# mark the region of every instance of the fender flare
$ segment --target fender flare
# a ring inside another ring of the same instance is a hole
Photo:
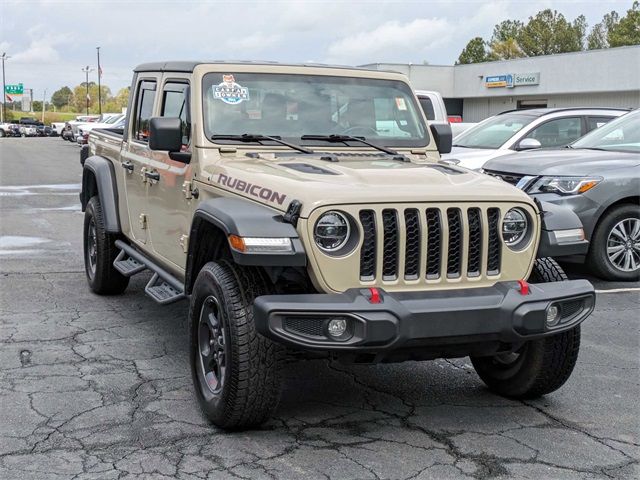
[[[235,262],[240,265],[245,265],[271,267],[304,267],[307,263],[306,253],[298,234],[294,226],[284,221],[282,214],[275,210],[247,200],[221,197],[207,200],[200,203],[194,213],[190,230],[188,252],[186,264],[186,285],[190,285],[193,279],[196,257],[198,233],[203,224],[211,224],[224,233],[225,237],[232,235],[243,237],[278,238],[290,238],[294,252],[253,253],[244,253],[231,249],[231,253]]]
[[[105,158],[100,156],[91,156],[85,160],[83,168],[82,185],[80,197],[83,212],[88,202],[92,196],[96,194],[93,183],[91,179],[95,177],[95,185],[102,209],[107,232],[112,233],[120,233],[121,229],[118,208],[118,196],[115,172],[114,167],[112,162]]]

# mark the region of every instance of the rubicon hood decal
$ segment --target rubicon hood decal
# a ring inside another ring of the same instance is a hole
[[[232,189],[254,196],[263,200],[273,202],[281,205],[285,202],[286,194],[282,194],[260,185],[248,183],[248,182],[222,174],[219,174],[217,179],[218,183]]]

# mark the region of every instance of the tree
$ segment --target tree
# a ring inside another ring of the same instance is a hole
[[[64,86],[58,90],[53,93],[51,97],[51,102],[57,109],[61,109],[64,105],[65,106],[69,104],[73,95],[73,93],[68,86]]]
[[[74,88],[73,95],[73,107],[76,112],[82,112],[86,111],[87,99],[87,86],[86,82],[83,82]],[[98,113],[98,87],[96,83],[90,80],[89,85],[89,113]],[[103,99],[108,99],[111,95],[111,91],[108,86],[101,85],[101,95]]]
[[[489,59],[493,61],[496,60],[505,60],[517,58],[521,58],[526,56],[515,38],[509,38],[503,41],[491,41],[490,46]]]
[[[588,50],[597,49],[609,48],[609,42],[608,38],[610,33],[619,22],[619,15],[616,11],[612,11],[609,13],[604,15],[602,21],[594,26],[587,38],[587,46]]]
[[[584,18],[578,17],[573,24],[567,21],[563,15],[554,10],[546,9],[537,13],[534,17],[530,17],[528,22],[522,29],[518,38],[518,42],[524,53],[529,56],[535,56],[577,51],[582,50],[586,25]]]
[[[612,26],[612,27],[608,32],[608,42],[610,47],[615,47],[633,45],[640,45],[640,2],[636,0],[632,5],[631,9],[628,10],[626,15],[620,19],[618,23]]]
[[[467,64],[484,62],[488,60],[485,44],[484,40],[480,37],[476,37],[471,40],[468,43],[462,51],[456,63],[459,64]]]
[[[505,42],[511,39],[517,39],[524,26],[523,22],[516,20],[506,20],[494,26],[493,34],[491,38],[490,43],[499,42]]]

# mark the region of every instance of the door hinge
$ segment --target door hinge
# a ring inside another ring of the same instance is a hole
[[[180,236],[179,243],[182,248],[184,253],[188,253],[189,236],[185,234],[184,234]]]
[[[182,191],[186,199],[189,200],[193,198],[198,198],[199,194],[197,187],[194,187],[192,181],[184,181],[182,187]]]
[[[147,215],[143,213],[139,215],[139,225],[142,230],[148,229],[147,228]]]

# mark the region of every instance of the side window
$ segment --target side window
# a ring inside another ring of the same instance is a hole
[[[588,132],[600,127],[612,120],[612,117],[597,116],[589,116],[591,117],[587,117],[587,130]]]
[[[143,81],[139,84],[136,105],[136,111],[135,122],[133,128],[133,138],[138,141],[144,142],[148,142],[149,130],[149,122],[152,117],[156,91],[156,81]]]
[[[178,118],[181,120],[182,132],[182,142],[184,146],[188,146],[190,142],[190,128],[191,128],[187,94],[189,85],[181,83],[168,83],[164,85],[161,116],[166,117]]]
[[[422,96],[417,98],[419,98],[419,102],[423,110],[427,120],[435,120],[435,113],[433,104],[430,98]]]
[[[580,117],[568,117],[551,120],[535,128],[528,133],[526,138],[532,138],[537,140],[541,143],[542,147],[555,147],[567,145],[582,136],[582,123]]]

